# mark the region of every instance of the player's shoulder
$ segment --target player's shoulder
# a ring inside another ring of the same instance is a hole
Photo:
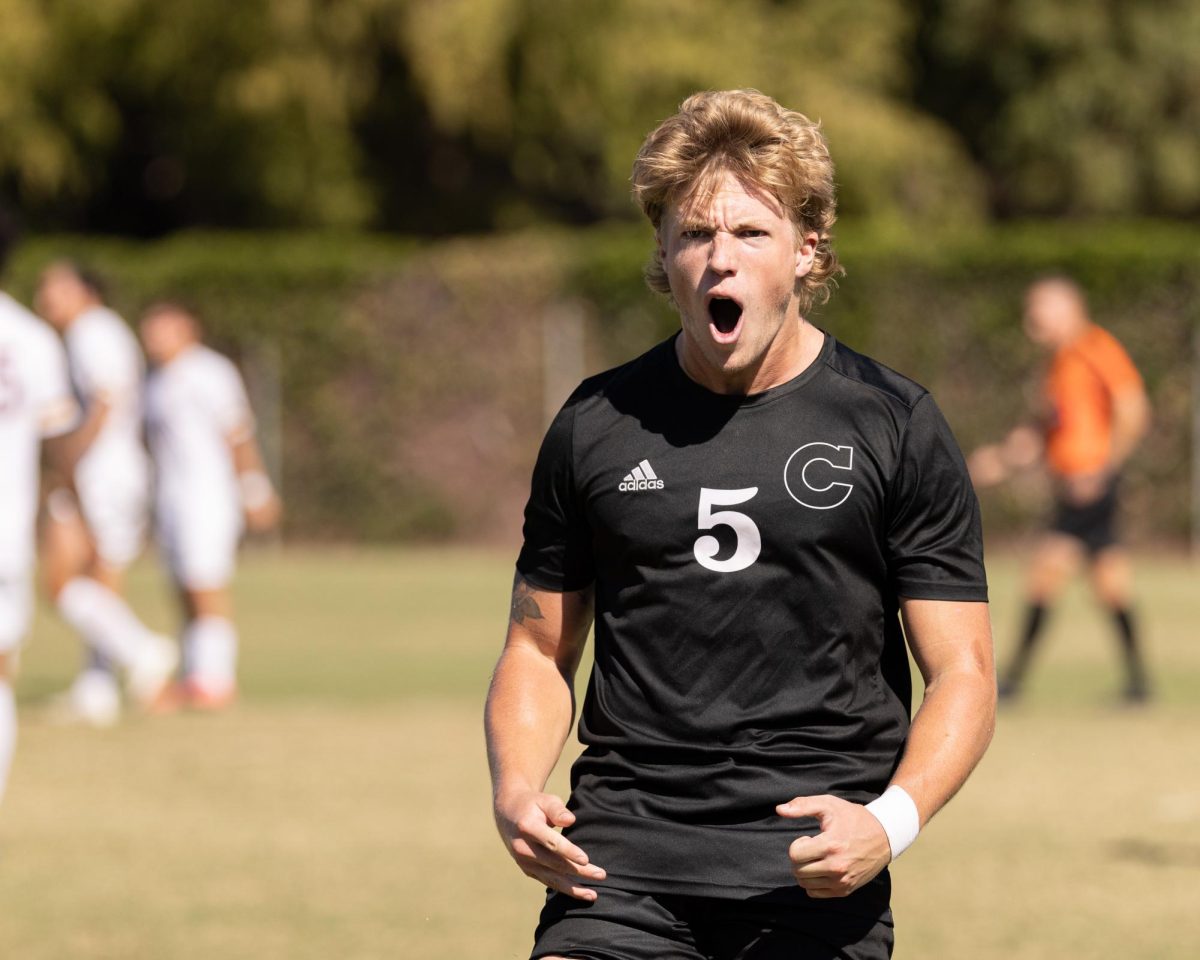
[[[111,308],[104,306],[95,306],[82,313],[69,328],[68,335],[93,340],[101,340],[107,342],[129,343],[134,337],[133,332],[125,321]]]
[[[879,361],[856,351],[840,341],[834,340],[831,350],[824,351],[824,361],[826,368],[834,374],[846,388],[865,397],[872,398],[888,405],[910,411],[928,394],[928,390],[920,384]]]
[[[64,338],[66,345],[74,360],[95,364],[118,362],[126,363],[140,358],[141,352],[134,333],[125,321],[114,311],[106,307],[99,306],[90,309],[78,317],[67,330]]]
[[[7,333],[7,339],[27,344],[29,349],[54,355],[62,351],[61,342],[53,329],[30,310],[4,292],[0,290],[0,331]]]
[[[1124,346],[1117,336],[1107,329],[1096,324],[1091,324],[1081,344],[1085,351],[1102,356],[1128,357],[1128,354]]]
[[[49,333],[49,327],[36,317],[29,309],[5,292],[0,289],[0,323],[15,336],[38,336],[37,330],[42,327]]]
[[[223,354],[203,344],[195,344],[182,358],[181,371],[185,371],[189,377],[211,383],[224,382],[240,376],[233,361]]]
[[[661,388],[667,368],[668,352],[674,349],[672,338],[658,344],[638,357],[587,378],[580,383],[567,402],[567,407],[590,409],[621,407],[649,396],[654,390]]]

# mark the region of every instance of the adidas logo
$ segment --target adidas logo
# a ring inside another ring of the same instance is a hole
[[[619,490],[623,492],[630,492],[661,489],[665,488],[663,481],[657,477],[648,460],[642,460],[623,480],[619,485]]]

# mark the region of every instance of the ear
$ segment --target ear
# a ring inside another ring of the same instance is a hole
[[[812,269],[815,259],[816,250],[819,243],[819,237],[816,232],[810,231],[799,235],[795,253],[795,277],[798,279],[808,274]]]
[[[655,244],[656,248],[655,255],[659,261],[664,261],[666,256],[665,246],[664,245],[662,232],[663,228],[661,226],[655,230]]]

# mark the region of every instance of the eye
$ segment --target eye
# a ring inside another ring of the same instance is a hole
[[[700,240],[706,238],[708,234],[707,230],[703,228],[692,228],[681,231],[681,238],[688,241]]]
[[[765,237],[768,235],[766,230],[755,228],[745,228],[739,232],[741,236],[747,238],[758,238]]]

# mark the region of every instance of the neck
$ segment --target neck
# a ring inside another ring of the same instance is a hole
[[[791,380],[809,367],[819,355],[824,341],[824,334],[801,318],[786,334],[782,329],[761,357],[745,367],[729,370],[706,362],[703,352],[692,343],[685,329],[675,341],[675,352],[681,368],[689,378],[713,393],[731,396],[743,396],[761,393]]]
[[[1090,319],[1084,316],[1077,319],[1066,332],[1058,346],[1061,348],[1069,347],[1081,338],[1087,331],[1090,325]]]

